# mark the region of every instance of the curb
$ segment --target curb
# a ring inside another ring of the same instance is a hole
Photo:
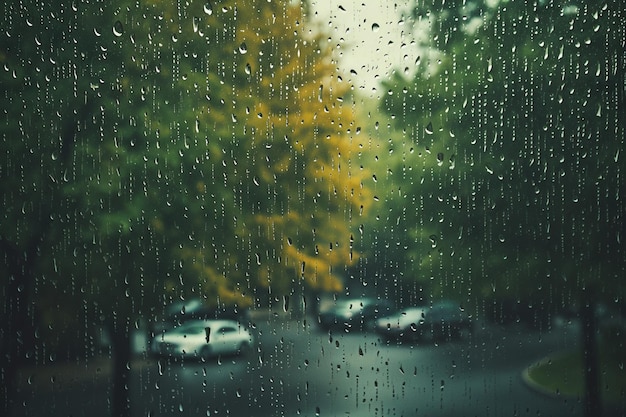
[[[574,400],[578,398],[578,397],[574,395],[566,394],[549,389],[538,383],[530,377],[530,373],[531,369],[535,367],[540,366],[546,363],[552,359],[550,357],[546,357],[528,366],[521,372],[521,377],[524,383],[532,390],[538,393],[551,398],[556,399],[570,399]]]
[[[530,376],[530,372],[532,368],[544,364],[552,358],[550,357],[546,357],[526,367],[521,374],[521,378],[528,388],[540,394],[552,399],[557,400],[578,401],[581,405],[584,400],[580,395],[561,393],[546,388],[532,379]],[[626,403],[623,402],[619,403],[603,401],[602,405],[603,415],[605,416],[618,417],[626,417]]]

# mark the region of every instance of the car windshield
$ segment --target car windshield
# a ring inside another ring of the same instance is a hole
[[[174,332],[179,334],[194,335],[201,334],[205,333],[207,328],[211,328],[208,325],[204,326],[206,325],[199,326],[196,325],[192,326],[182,326],[177,328],[173,330]]]
[[[0,416],[87,416],[91,417],[224,416],[264,417],[287,416],[490,416],[614,417],[626,415],[626,79],[626,0],[175,0],[17,0],[1,2],[0,23]]]

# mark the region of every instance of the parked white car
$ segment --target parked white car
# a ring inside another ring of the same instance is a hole
[[[250,350],[254,343],[254,338],[251,332],[241,324],[233,320],[194,320],[188,321],[177,327],[161,332],[152,339],[151,350],[154,355],[187,358],[205,358],[218,355],[234,355],[243,354]]]
[[[396,314],[377,320],[375,331],[386,339],[394,339],[412,341],[426,340],[430,339],[441,340],[461,339],[472,333],[473,326],[470,316],[456,302],[444,300],[435,303],[429,307],[414,307],[403,310]]]

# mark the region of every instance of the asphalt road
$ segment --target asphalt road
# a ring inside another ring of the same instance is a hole
[[[558,328],[542,332],[528,331],[520,327],[481,327],[469,339],[438,344],[404,345],[383,343],[376,335],[365,333],[322,332],[312,323],[300,320],[286,320],[276,317],[256,322],[254,330],[258,333],[258,344],[253,352],[244,357],[226,357],[204,362],[139,359],[132,363],[131,391],[133,415],[138,416],[399,416],[581,416],[580,400],[546,396],[528,387],[520,376],[524,368],[551,353],[574,347],[579,335],[575,328]],[[109,415],[110,378],[105,369],[82,369],[68,374],[36,375],[23,386],[17,416],[65,415],[96,417]]]

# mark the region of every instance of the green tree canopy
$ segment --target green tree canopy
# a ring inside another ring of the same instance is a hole
[[[3,311],[3,371],[29,353],[10,340],[33,324],[59,332],[63,326],[81,326],[85,317],[110,322],[115,333],[128,334],[132,320],[156,313],[173,299],[196,295],[209,301],[247,306],[262,292],[288,294],[296,288],[336,290],[342,287],[338,272],[355,261],[354,231],[370,199],[359,169],[351,166],[357,147],[353,111],[342,102],[350,87],[337,78],[322,32],[308,24],[307,3],[254,1],[243,4],[233,1],[176,3],[154,0],[110,4],[25,1],[3,4],[0,56],[3,67],[0,98],[2,105],[0,192],[5,209],[0,227],[2,284],[7,304]]]
[[[623,299],[626,259],[623,255],[625,226],[623,143],[624,139],[624,13],[614,5],[583,1],[573,2],[513,2],[451,1],[443,5],[417,2],[411,13],[416,27],[429,27],[429,34],[419,46],[422,57],[411,80],[398,73],[385,84],[391,93],[383,99],[382,108],[394,117],[412,145],[401,162],[403,175],[397,179],[404,192],[391,203],[393,207],[413,207],[398,217],[410,233],[407,254],[412,275],[434,290],[469,298],[514,297],[549,301],[560,307],[577,302],[579,290],[595,284],[607,300]]]

